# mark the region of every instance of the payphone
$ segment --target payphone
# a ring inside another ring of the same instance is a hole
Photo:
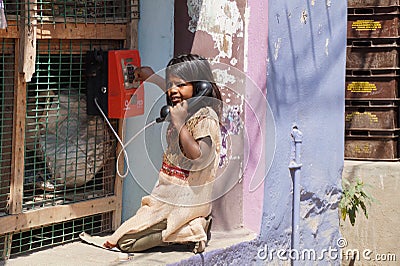
[[[88,51],[86,58],[86,74],[87,96],[87,113],[90,115],[100,115],[99,106],[108,118],[125,118],[144,114],[144,90],[140,83],[134,80],[134,70],[140,66],[140,58],[137,50],[112,50],[106,51],[98,50]]]

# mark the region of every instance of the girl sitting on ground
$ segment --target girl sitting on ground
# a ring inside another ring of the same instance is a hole
[[[138,80],[152,80],[160,86],[166,93],[167,102],[169,106],[169,117],[170,123],[166,132],[167,148],[164,153],[158,181],[151,194],[142,198],[141,206],[135,215],[123,223],[107,240],[102,246],[109,248],[118,247],[121,251],[128,252],[142,251],[157,246],[163,246],[173,243],[192,243],[193,252],[203,252],[209,239],[209,232],[211,224],[211,199],[213,186],[219,161],[220,143],[221,142],[219,117],[222,105],[220,91],[214,80],[209,62],[200,56],[191,54],[174,57],[168,64],[166,70],[166,81],[161,83],[159,78],[150,67],[143,67],[136,70],[135,75]],[[196,102],[196,96],[206,94],[205,100],[201,99]]]

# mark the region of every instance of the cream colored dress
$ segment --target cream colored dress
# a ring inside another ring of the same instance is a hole
[[[112,244],[116,244],[121,237],[126,234],[132,234],[146,229],[153,225],[167,219],[167,228],[162,232],[163,242],[171,242],[206,241],[207,237],[204,228],[206,223],[205,219],[211,212],[211,199],[213,186],[218,165],[221,140],[218,116],[213,109],[209,107],[205,107],[196,112],[186,123],[186,126],[196,140],[206,137],[210,137],[212,141],[212,148],[209,158],[206,163],[201,164],[195,161],[187,159],[182,153],[177,138],[177,132],[170,126],[167,131],[167,140],[168,146],[163,158],[163,164],[180,169],[187,174],[187,178],[178,177],[179,173],[175,175],[171,172],[160,170],[159,175],[159,179],[151,194],[142,198],[141,206],[135,215],[125,222],[113,233],[108,240]]]

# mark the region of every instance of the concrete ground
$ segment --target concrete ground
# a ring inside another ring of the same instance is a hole
[[[39,251],[26,255],[21,255],[4,262],[8,266],[37,266],[55,265],[59,266],[68,265],[82,265],[86,266],[113,265],[135,265],[148,266],[164,265],[177,262],[195,256],[201,256],[201,254],[194,254],[188,251],[186,247],[182,245],[175,245],[153,249],[149,251],[141,253],[129,254],[102,249],[82,242],[78,240],[74,242]],[[205,252],[226,248],[240,242],[250,241],[256,237],[256,234],[246,229],[236,229],[238,230],[223,232],[212,232],[212,237]]]

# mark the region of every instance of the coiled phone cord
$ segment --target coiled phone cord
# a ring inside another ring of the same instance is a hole
[[[121,178],[125,178],[128,174],[130,172],[129,159],[128,155],[126,151],[126,147],[143,132],[143,131],[157,123],[155,120],[151,122],[146,125],[133,136],[128,140],[126,144],[124,144],[115,130],[99,105],[96,97],[95,96],[94,101],[94,102],[97,107],[105,120],[121,146],[121,149],[117,157],[116,165],[116,169],[117,173]],[[118,167],[120,158],[122,153],[124,153],[124,157],[126,162],[127,169],[125,173],[121,174]]]

